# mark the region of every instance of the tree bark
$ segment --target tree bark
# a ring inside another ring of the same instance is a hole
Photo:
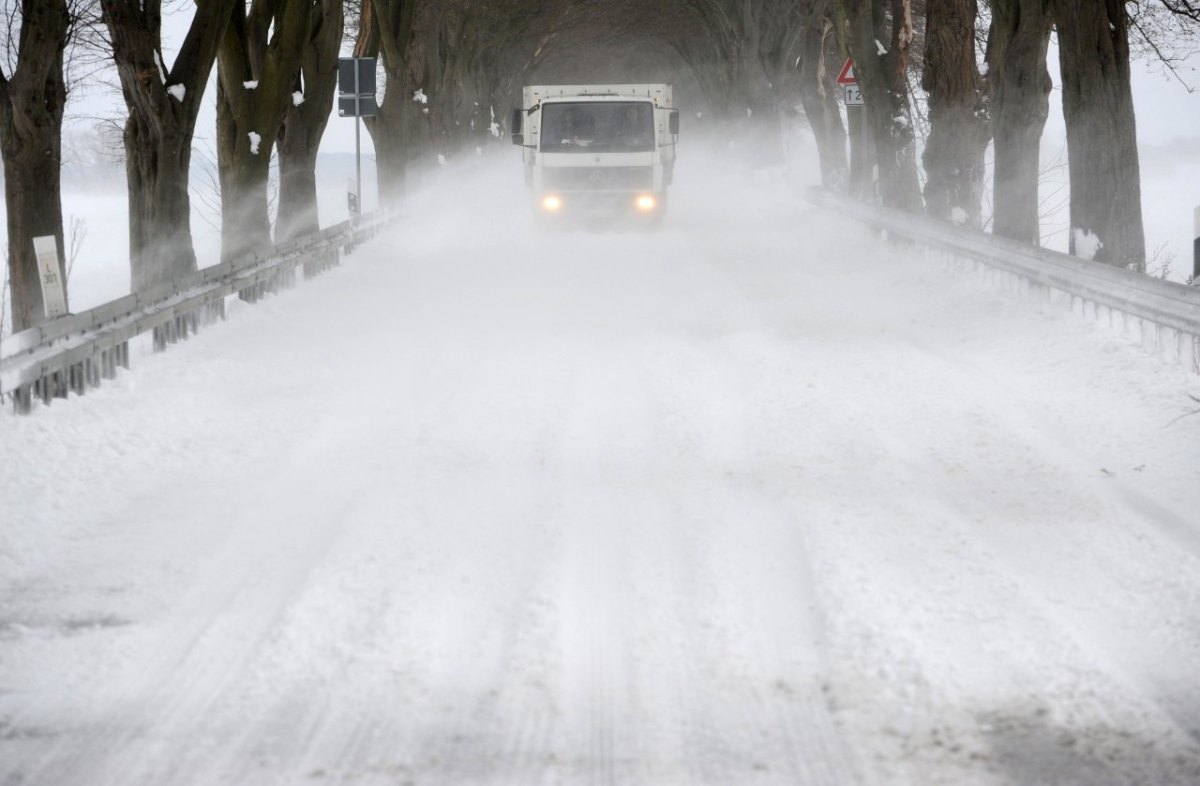
[[[295,88],[305,99],[299,104],[289,102],[276,139],[279,158],[280,188],[275,233],[276,241],[280,243],[318,231],[320,227],[315,172],[318,149],[330,116],[330,110],[337,87],[338,56],[344,29],[343,0],[318,0],[311,9],[307,36],[301,56],[300,71]]]
[[[1063,81],[1063,109],[1066,122],[1071,193],[1071,250],[1075,253],[1077,234],[1089,233],[1098,237],[1101,245],[1095,259],[1141,270],[1145,268],[1145,242],[1141,207],[1140,174],[1130,76],[1128,25],[1124,0],[1055,0],[1055,16]]]
[[[129,115],[124,134],[129,207],[131,275],[134,292],[179,279],[197,270],[191,236],[188,181],[191,147],[196,119],[220,39],[237,0],[201,0],[173,67],[168,71],[161,55],[162,8],[160,0],[100,0],[104,19],[112,40],[114,57]]]
[[[268,192],[271,152],[292,98],[299,72],[314,0],[254,0],[248,11],[243,3],[237,3],[218,52],[217,145],[222,208],[222,260],[228,260],[268,250],[272,244]]]
[[[46,321],[39,273],[32,238],[54,235],[61,267],[65,266],[61,196],[61,129],[66,98],[63,59],[71,22],[65,0],[22,0],[20,16],[21,26],[16,67],[10,79],[0,72],[0,150],[3,160],[7,214],[8,259],[13,331],[19,331]]]
[[[318,148],[330,116],[330,110],[337,87],[339,52],[344,30],[343,0],[318,0],[311,9],[307,36],[301,56],[300,71],[295,89],[305,98],[301,104],[289,103],[277,136],[280,182],[275,238],[280,243],[318,231],[320,227],[315,172]]]
[[[1049,109],[1048,97],[1052,86],[1046,63],[1052,19],[1048,0],[991,0],[992,22],[987,49],[988,76],[994,144],[993,233],[1037,245],[1041,241],[1039,210],[1040,143]]]
[[[128,193],[132,291],[137,292],[184,277],[197,269],[190,227],[190,201],[188,189],[192,134],[184,129],[172,126],[158,130],[138,116],[131,114],[124,131]]]
[[[924,194],[928,214],[936,219],[960,221],[974,227],[982,226],[982,195],[985,171],[984,156],[990,134],[986,96],[976,61],[975,28],[978,10],[976,0],[928,0],[926,15],[926,47],[922,85],[928,96],[931,129],[923,157],[927,178]]]
[[[884,205],[912,212],[921,210],[921,193],[918,184],[914,132],[909,112],[907,73],[909,50],[913,36],[910,0],[843,0],[849,27],[849,48],[855,63],[855,73],[864,98],[867,122],[874,145],[879,173],[879,195]]]
[[[217,99],[218,104],[217,131],[218,172],[221,194],[221,260],[227,261],[266,251],[271,247],[271,236],[268,191],[271,145],[259,135],[256,145],[243,129],[259,125],[247,117],[240,123],[234,119],[232,112],[220,110],[228,99],[223,83],[218,82]]]
[[[66,294],[65,266],[67,261],[64,251],[60,179],[61,163],[56,145],[30,156],[4,154],[5,190],[9,244],[9,273],[12,327],[15,332],[40,324],[47,319],[36,257],[32,239],[41,236],[55,236],[60,267],[59,274]]]
[[[849,184],[849,171],[846,149],[847,138],[836,96],[835,74],[832,69],[837,67],[832,44],[832,25],[828,17],[828,3],[817,3],[810,17],[806,20],[799,76],[799,91],[802,104],[815,138],[823,186],[839,193],[847,192]]]
[[[421,105],[413,100],[414,84],[409,65],[409,50],[411,43],[416,0],[364,0],[360,27],[354,50],[355,57],[381,57],[386,79],[384,97],[375,116],[364,121],[375,148],[379,198],[382,206],[395,207],[404,196],[407,170],[411,159],[409,142],[416,136],[416,127]]]

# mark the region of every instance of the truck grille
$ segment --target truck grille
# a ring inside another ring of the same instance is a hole
[[[653,188],[653,171],[651,167],[639,166],[637,167],[563,167],[545,168],[543,175],[544,188],[560,190],[638,190]]]

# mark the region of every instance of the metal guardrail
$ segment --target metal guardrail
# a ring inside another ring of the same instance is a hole
[[[1189,286],[1148,276],[1138,272],[1033,246],[973,229],[862,202],[815,187],[807,190],[809,202],[843,213],[890,237],[912,242],[927,255],[951,264],[975,263],[997,271],[1052,299],[1066,294],[1071,307],[1115,326],[1119,318],[1124,328],[1137,327],[1143,347],[1171,357],[1195,373],[1200,373],[1200,287]]]
[[[204,326],[225,318],[225,298],[235,294],[246,302],[255,302],[267,294],[295,285],[298,267],[307,279],[339,264],[342,252],[351,253],[357,244],[374,236],[389,219],[383,212],[362,216],[356,225],[344,222],[275,248],[265,255],[255,255],[205,268],[184,279],[118,299],[82,313],[61,317],[4,338],[0,360],[0,399],[11,399],[15,413],[28,414],[37,398],[48,404],[73,392],[81,395],[116,376],[117,368],[129,368],[129,339],[152,332],[154,351],[161,351]]]

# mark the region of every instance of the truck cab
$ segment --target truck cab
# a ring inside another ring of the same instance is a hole
[[[672,105],[672,86],[664,84],[625,84],[617,85],[577,85],[525,86],[522,106],[513,110],[511,129],[513,143],[522,147],[526,182],[531,191],[535,211],[547,220],[627,217],[652,223],[660,221],[666,211],[668,186],[672,183],[678,135],[678,112]]]

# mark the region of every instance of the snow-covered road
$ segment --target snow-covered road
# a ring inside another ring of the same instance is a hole
[[[160,357],[135,352],[134,370],[97,393],[22,418],[0,417],[0,784],[59,786],[249,784],[1194,784],[1200,781],[1200,415],[1186,417],[1200,382],[1114,334],[875,244],[856,227],[787,198],[771,180],[705,179],[683,167],[668,226],[659,234],[530,233],[517,165],[475,173],[487,185],[426,190],[395,235],[365,247],[338,270],[251,308]]]

